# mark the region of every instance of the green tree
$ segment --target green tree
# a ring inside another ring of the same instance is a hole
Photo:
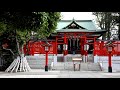
[[[115,13],[114,17],[116,17],[116,22],[118,25],[117,24],[118,28],[118,37],[120,41],[120,12],[115,12],[114,15]]]
[[[4,31],[4,33],[9,30],[14,36],[14,38],[16,42],[15,44],[16,44],[17,49],[16,49],[18,54],[16,55],[19,55],[21,57],[22,52],[20,50],[23,46],[25,44],[29,41],[31,36],[31,32],[35,32],[36,34],[34,35],[38,38],[45,38],[47,37],[56,29],[57,23],[60,19],[60,12],[13,12],[5,11],[1,11],[0,16],[0,23],[1,21],[0,25],[1,35]],[[6,28],[7,26],[7,30]]]
[[[102,30],[106,30],[107,32],[104,34],[103,35],[102,39],[104,40],[107,39],[105,38],[110,39],[111,35],[110,31],[111,31],[113,27],[117,24],[116,21],[116,17],[112,14],[116,14],[113,12],[93,12],[93,16],[94,14],[96,16],[96,20],[98,24],[98,25]]]
[[[22,40],[22,41],[20,45],[18,44],[16,45],[18,45],[18,50],[19,54],[21,52],[19,51],[23,44],[23,43],[27,42],[30,38],[31,34],[32,31],[36,32],[37,39],[38,38],[42,38],[47,37],[56,29],[57,23],[60,19],[60,12],[9,12],[3,11],[2,13],[1,11],[0,17],[0,21],[11,27],[16,34],[15,37],[16,35],[16,39],[17,43],[20,43],[19,42],[17,38],[18,38],[18,35]]]
[[[119,39],[120,41],[120,12],[118,12],[119,16],[118,17],[118,25],[119,23],[118,27],[119,31],[118,30]]]

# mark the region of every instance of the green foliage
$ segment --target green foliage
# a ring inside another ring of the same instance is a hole
[[[6,40],[9,45],[8,49],[9,48],[10,49],[15,53],[17,53],[16,47],[16,43],[15,34],[12,30],[8,29],[9,30],[3,31],[5,32],[1,34],[0,38],[1,44],[0,45],[1,47],[2,43],[6,42]]]
[[[8,25],[14,28],[15,29],[19,30],[23,32],[27,30],[37,32],[37,35],[36,36],[40,37],[49,36],[55,29],[57,25],[57,23],[60,19],[60,12],[7,12],[3,11],[2,13],[1,11],[0,17],[0,21],[7,24]]]
[[[103,29],[110,29],[112,26],[113,28],[116,23],[116,18],[117,17],[113,16],[113,12],[93,12],[93,15],[97,16],[96,17],[96,21],[97,21],[100,28]],[[107,25],[108,24],[110,25]],[[110,26],[110,27],[109,28],[109,26]]]
[[[27,30],[23,30],[25,31],[23,32],[19,30],[17,31],[17,35],[19,38],[18,42],[19,41],[20,42],[20,46],[24,44],[26,44],[27,41],[31,39],[30,38],[31,34],[30,34],[29,30],[25,29]]]
[[[36,29],[37,37],[40,38],[48,37],[51,33],[55,31],[57,26],[57,23],[60,19],[60,13],[58,12],[45,12],[47,13],[42,13],[44,14],[43,17],[43,18],[41,22],[41,26],[40,27]]]
[[[60,19],[60,12],[11,12],[1,11],[0,18],[0,30],[1,30],[0,32],[3,33],[2,31],[5,31],[5,33],[9,31],[11,32],[15,32],[14,38],[16,35],[18,39],[18,43],[20,44],[20,47],[24,44],[30,39],[31,35],[31,33],[32,31],[36,33],[35,37],[36,36],[38,38],[42,38],[47,37],[56,29],[57,23]]]
[[[102,29],[107,31],[107,32],[103,37],[103,39],[107,39],[105,37],[106,35],[109,40],[111,35],[110,32],[112,29],[112,28],[116,26],[117,22],[116,23],[117,17],[114,15],[118,12],[92,12],[94,13],[92,14],[96,16],[96,20],[98,24],[98,26]]]
[[[6,29],[6,24],[5,24],[2,22],[0,22],[0,36]]]
[[[14,53],[16,57],[14,57],[15,59],[18,55],[22,54],[20,52],[21,47],[28,42],[31,37],[31,32],[35,32],[36,34],[35,36],[38,38],[43,38],[47,37],[56,29],[57,23],[60,19],[60,12],[11,12],[7,11],[7,12],[3,10],[3,11],[0,12],[0,50],[0,55],[4,54],[4,52],[1,52],[2,51],[1,47],[2,45],[2,41],[3,43],[6,39],[7,40],[9,41],[8,45],[9,43],[9,49],[11,49]],[[13,60],[12,55],[8,55],[10,56],[4,56],[2,59],[6,61],[5,69],[10,65]],[[8,52],[7,50],[6,52]]]

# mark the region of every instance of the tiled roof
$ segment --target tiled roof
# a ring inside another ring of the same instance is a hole
[[[99,29],[93,30],[81,29],[59,29],[61,30],[57,30],[57,32],[99,32],[97,33],[102,32],[107,32],[105,30],[101,30]]]
[[[75,20],[76,23],[82,27],[86,28],[88,30],[97,30],[97,28],[95,26],[94,22],[91,20]],[[60,30],[70,24],[73,20],[60,20],[62,21],[58,22],[58,25],[56,30]]]

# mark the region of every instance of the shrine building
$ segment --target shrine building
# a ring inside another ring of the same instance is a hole
[[[64,56],[65,56],[69,54],[73,55],[78,54],[82,55],[93,54],[94,56],[95,52],[94,53],[95,43],[97,39],[98,41],[98,38],[102,36],[106,31],[106,30],[97,29],[94,22],[91,20],[77,20],[74,19],[70,20],[62,20],[58,22],[57,28],[54,33],[51,34],[47,39],[47,41],[51,44],[50,51],[47,53],[56,55],[61,54]],[[42,48],[42,44],[44,44],[44,40],[40,39],[36,40],[38,41],[36,42],[35,43],[33,39],[31,39],[28,44],[28,46],[29,50],[26,49],[26,47],[24,47],[24,52],[27,53],[27,51],[29,55],[40,54],[45,54],[45,51],[43,47]]]

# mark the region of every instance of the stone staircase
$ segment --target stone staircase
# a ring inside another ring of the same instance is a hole
[[[27,61],[31,69],[44,69],[45,67],[45,56],[26,56]],[[48,67],[50,70],[51,66],[52,61],[53,63],[53,58],[51,57],[47,58],[49,59],[48,62]]]
[[[101,71],[100,65],[98,63],[94,63],[90,62],[92,63],[88,62],[86,63],[82,62],[81,64],[80,71]],[[54,65],[53,70],[62,70],[62,71],[66,70],[70,71],[74,71],[73,66],[73,62],[58,62],[58,63]],[[77,70],[78,66],[78,64],[76,67]]]
[[[73,71],[74,70],[73,65],[72,58],[75,57],[73,58],[77,57],[78,58],[82,56],[79,54],[77,54],[73,55],[69,54],[65,57],[65,61],[63,62],[56,62],[58,63],[54,65],[52,69],[55,70],[66,70]],[[89,54],[88,57],[88,62],[87,63],[83,62],[81,62],[81,67],[80,71],[101,71],[101,67],[100,67],[99,63],[94,63],[93,60],[93,55]],[[78,65],[75,67],[78,68]],[[59,55],[59,57],[60,57],[60,56]],[[62,56],[61,55],[61,57],[62,57]],[[59,59],[59,61],[60,61],[60,60]]]
[[[51,66],[52,61],[53,63],[54,57],[49,57],[48,64],[48,68],[54,70],[64,70],[73,71],[74,70],[73,67],[72,57],[70,56],[68,56],[65,62],[57,62],[55,65],[54,63],[52,69]],[[45,67],[45,56],[26,56],[27,61],[31,69],[44,69]],[[89,60],[90,61],[86,63],[82,62],[81,61],[81,66],[80,71],[101,71],[100,65],[97,63],[93,63],[91,59],[91,61]],[[73,57],[77,57],[79,56],[75,56]]]
[[[81,63],[81,71],[101,71],[100,65],[97,63],[88,62],[86,63]]]

